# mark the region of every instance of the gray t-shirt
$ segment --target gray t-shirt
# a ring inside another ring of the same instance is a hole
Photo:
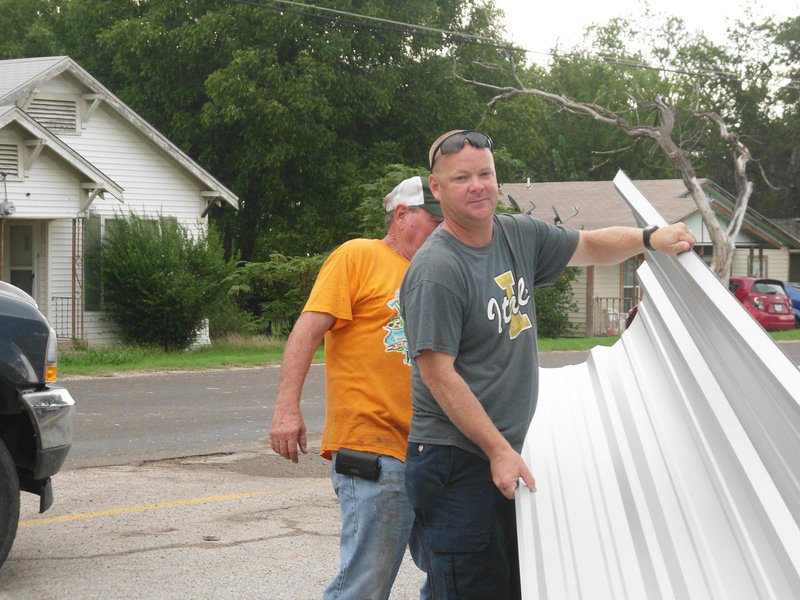
[[[466,245],[442,228],[436,230],[414,256],[402,284],[400,301],[410,353],[415,358],[425,349],[455,356],[455,369],[464,379],[498,429],[519,453],[535,409],[538,386],[537,342],[533,288],[552,284],[567,265],[578,243],[579,232],[552,226],[527,215],[495,215],[493,240],[488,246],[476,248]],[[415,362],[412,369],[412,418],[409,438],[410,442],[450,445],[484,456],[483,452],[453,425],[422,380],[418,367]]]

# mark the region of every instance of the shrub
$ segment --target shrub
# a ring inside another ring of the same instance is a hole
[[[221,246],[214,235],[206,233],[194,237],[174,219],[163,218],[148,220],[131,213],[127,218],[115,219],[107,230],[102,253],[103,309],[109,318],[121,326],[123,339],[134,344],[155,345],[167,350],[185,349],[194,341],[201,326],[225,297],[226,287],[225,281],[233,268],[224,258]]]
[[[574,299],[571,283],[576,279],[579,269],[575,267],[568,267],[552,286],[537,288],[534,291],[538,337],[555,338],[567,336],[574,332],[574,324],[569,321],[569,312],[578,309]]]
[[[252,315],[244,332],[280,336],[287,335],[302,311],[320,269],[328,254],[319,254],[308,257],[287,257],[278,253],[272,253],[268,262],[248,263],[241,264],[228,279],[229,294],[234,297],[242,310]]]

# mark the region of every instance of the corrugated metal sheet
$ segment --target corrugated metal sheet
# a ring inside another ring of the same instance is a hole
[[[722,285],[694,252],[675,257],[649,252],[639,272],[645,296],[633,325],[612,348],[595,348],[585,364],[542,370],[539,405],[522,453],[537,479],[537,494],[521,487],[517,499],[523,598],[545,600],[800,599],[800,371]],[[664,224],[661,217],[622,173],[614,181],[641,223]]]

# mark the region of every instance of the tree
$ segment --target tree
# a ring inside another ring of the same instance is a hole
[[[615,143],[613,139],[578,135],[571,138],[614,156],[628,166],[632,161],[635,171],[641,171],[641,161],[631,160],[632,147],[642,140],[649,140],[659,152],[658,162],[678,172],[692,196],[711,237],[713,246],[712,269],[725,284],[730,275],[735,245],[753,190],[747,169],[752,157],[748,147],[728,122],[742,123],[743,118],[763,123],[763,113],[753,107],[765,98],[765,85],[740,85],[739,80],[729,77],[711,93],[699,93],[696,85],[689,86],[684,76],[693,67],[690,58],[715,57],[719,66],[731,64],[729,54],[701,36],[690,36],[680,19],[667,19],[656,36],[651,27],[638,29],[633,22],[617,20],[589,29],[594,51],[605,57],[605,63],[587,55],[556,59],[547,78],[537,78],[546,85],[558,83],[557,91],[549,91],[523,81],[531,74],[517,69],[513,60],[509,60],[507,69],[496,64],[483,65],[493,72],[505,71],[508,84],[499,84],[473,78],[455,68],[454,73],[461,80],[493,91],[495,95],[488,104],[487,113],[491,113],[501,100],[526,96],[554,104],[563,112],[581,115],[633,140],[633,144]],[[718,221],[698,180],[694,162],[707,163],[709,157],[723,152],[728,156],[728,171],[737,191],[734,213],[726,228]],[[662,67],[670,76],[659,76],[657,70],[631,67],[645,65],[647,56],[626,53],[626,43],[640,35],[647,30],[649,44],[640,47],[650,48],[651,58],[662,63],[679,59],[686,70]],[[566,167],[575,175],[584,179],[586,171],[578,161],[590,153],[574,150],[566,154],[575,161]],[[591,93],[592,100],[576,101],[569,93],[569,89]],[[580,122],[570,121],[570,128],[581,127]],[[558,156],[554,155],[555,166],[559,169]],[[553,150],[560,148],[560,137]],[[710,135],[716,129],[716,140]]]
[[[458,45],[453,39],[395,27],[367,28],[314,9],[275,11],[266,6],[249,6],[223,1],[152,0],[137,4],[137,15],[117,22],[96,37],[103,52],[111,54],[121,96],[235,191],[242,201],[239,212],[212,213],[220,222],[231,250],[236,246],[245,260],[265,260],[273,251],[288,255],[311,254],[329,249],[358,227],[353,211],[358,202],[355,190],[393,163],[420,164],[429,135],[454,119],[472,124],[478,120],[483,97],[445,77],[449,71],[443,49],[471,57],[492,55],[493,49]],[[395,5],[337,0],[320,5],[462,32],[491,34],[494,30],[491,3],[468,0],[413,1]]]
[[[710,120],[719,126],[721,136],[730,149],[736,178],[737,192],[734,213],[727,228],[723,229],[711,208],[709,200],[700,184],[688,152],[676,143],[673,137],[676,120],[676,109],[662,97],[658,97],[648,106],[638,104],[636,108],[655,118],[657,125],[649,125],[631,122],[623,116],[622,111],[615,111],[591,102],[578,102],[564,96],[525,86],[517,79],[517,87],[500,87],[472,80],[471,83],[491,88],[499,92],[490,102],[490,106],[502,99],[520,94],[535,95],[556,103],[568,112],[587,116],[597,121],[614,126],[624,134],[634,139],[647,138],[654,142],[663,152],[680,175],[692,196],[711,237],[713,245],[712,268],[720,280],[727,285],[731,270],[736,238],[741,227],[752,191],[752,184],[747,178],[746,167],[751,158],[749,151],[737,134],[730,132],[722,118],[714,113],[691,111],[692,116]]]

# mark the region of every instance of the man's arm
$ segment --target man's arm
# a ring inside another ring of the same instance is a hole
[[[336,319],[332,314],[318,312],[304,312],[298,319],[287,340],[281,367],[278,393],[270,433],[271,448],[285,458],[298,462],[298,444],[303,454],[307,453],[306,427],[301,413],[300,404],[303,385],[316,350],[322,342],[324,335],[333,325]]]
[[[454,367],[455,357],[425,349],[416,359],[423,379],[441,407],[456,427],[483,450],[490,460],[493,482],[505,497],[512,499],[520,477],[532,491],[536,491],[535,480],[521,457],[510,445],[493,423],[465,381],[456,371]]]
[[[608,265],[618,264],[631,257],[644,252],[643,229],[624,227],[609,227],[592,231],[581,231],[578,245],[568,265],[573,266]],[[654,249],[667,254],[677,254],[691,250],[695,242],[695,237],[685,224],[677,223],[672,225],[661,227],[651,234],[650,243]]]

